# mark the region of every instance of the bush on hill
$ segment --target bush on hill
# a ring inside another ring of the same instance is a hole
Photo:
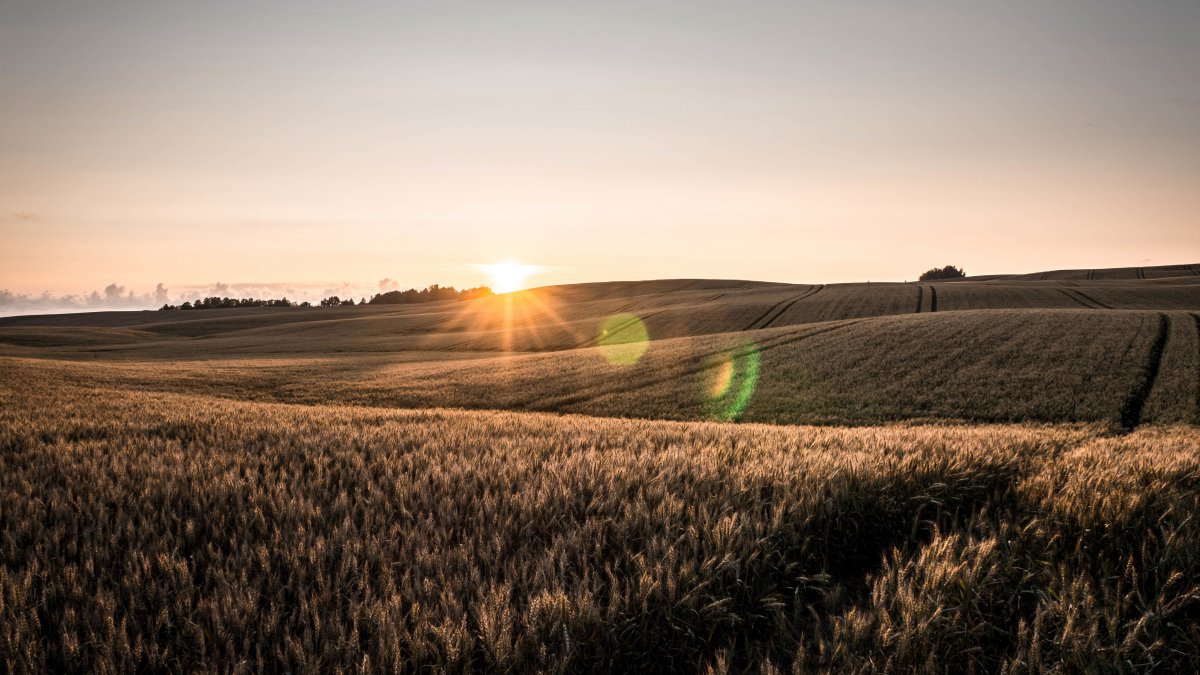
[[[954,266],[950,265],[941,268],[933,268],[922,274],[919,278],[920,281],[928,281],[963,278],[966,276],[964,270]]]

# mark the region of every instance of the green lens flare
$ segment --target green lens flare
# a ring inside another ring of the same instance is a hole
[[[649,335],[643,322],[635,315],[624,313],[611,316],[605,320],[596,339],[596,343],[607,360],[615,365],[632,365],[640,359],[648,347]]]
[[[745,411],[755,391],[760,374],[761,360],[757,346],[751,342],[736,347],[718,356],[711,361],[706,371],[708,377],[703,392],[708,415],[715,419],[725,421],[734,421],[739,419]]]

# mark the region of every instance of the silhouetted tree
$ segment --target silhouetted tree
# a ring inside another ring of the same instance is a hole
[[[395,290],[377,294],[366,304],[408,304],[449,300],[466,300],[493,295],[492,289],[485,287],[479,287],[460,291],[451,286],[445,287],[434,284],[422,290],[410,289],[403,291]]]
[[[966,276],[964,270],[954,266],[950,265],[942,268],[934,268],[927,271],[919,277],[919,281],[929,281],[962,278]]]
[[[456,299],[467,300],[488,296],[494,293],[487,287],[458,290],[451,286],[444,287],[434,284],[422,290],[391,291],[373,296],[369,301],[363,296],[356,304],[353,298],[342,299],[337,296],[331,296],[319,301],[320,307],[348,306],[374,304],[401,304],[427,302]],[[252,307],[289,308],[310,308],[314,306],[309,302],[295,303],[286,298],[278,299],[235,298],[211,296],[178,305],[164,304],[159,310],[184,310]]]

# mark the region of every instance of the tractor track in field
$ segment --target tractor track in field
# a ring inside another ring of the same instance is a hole
[[[937,312],[938,310],[937,294],[936,289],[933,285],[929,287],[930,295],[930,312]]]
[[[1089,282],[1090,281],[1094,279],[1095,272],[1094,268],[1093,270],[1089,270],[1086,278]]]
[[[1159,320],[1158,331],[1149,353],[1147,362],[1140,380],[1133,389],[1122,407],[1120,415],[1120,425],[1122,430],[1126,432],[1132,431],[1140,424],[1144,407],[1152,391],[1159,374],[1163,357],[1170,332],[1171,322],[1170,316],[1165,312],[1159,314]]]
[[[815,295],[824,289],[824,285],[818,285],[817,287],[791,300],[785,304],[776,312],[762,323],[758,329],[764,329],[770,327],[793,306],[799,302]]]
[[[1056,289],[1061,293],[1068,298],[1077,304],[1088,309],[1097,309],[1100,308],[1088,303],[1065,289]]]
[[[741,330],[746,331],[764,328],[779,317],[784,312],[797,302],[815,294],[824,289],[824,284],[815,287],[811,287],[798,295],[791,298],[787,298],[778,302],[771,306],[744,328]]]
[[[1135,273],[1137,279],[1144,280],[1145,278],[1144,268],[1138,267]]]
[[[680,372],[643,381],[631,386],[625,386],[619,383],[594,392],[579,392],[562,396],[548,402],[540,401],[537,408],[526,405],[526,409],[555,411],[567,406],[590,402],[614,394],[640,391],[656,385],[662,384],[696,375],[718,367],[713,359],[721,354],[729,352],[731,348],[727,347],[696,356],[696,363]],[[773,341],[766,340],[756,346],[759,355],[776,348],[798,343],[817,336],[849,327],[862,322],[867,319],[858,319],[839,323],[839,324],[799,335],[789,334],[781,336]]]
[[[627,312],[641,304],[655,300],[669,294],[687,290],[699,284],[701,280],[694,280],[685,283],[677,288],[670,289],[656,293],[647,297],[640,297],[624,305],[610,314],[617,314]]]
[[[1098,300],[1082,291],[1075,290],[1074,293],[1092,303],[1104,309],[1115,309],[1114,307]]]
[[[1189,269],[1192,274],[1195,275],[1200,276],[1200,266],[1191,266]]]
[[[915,308],[915,313],[920,313],[922,309],[923,301],[923,286],[919,285],[917,287],[917,296]]]
[[[1199,359],[1196,363],[1196,415],[1195,420],[1196,424],[1200,424],[1200,313],[1194,313],[1192,317],[1196,323],[1196,359]]]
[[[1082,306],[1091,309],[1114,309],[1114,307],[1110,306],[1079,290],[1056,289],[1061,293]]]

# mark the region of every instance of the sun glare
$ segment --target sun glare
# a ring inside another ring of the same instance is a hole
[[[489,265],[480,265],[479,268],[489,276],[492,290],[498,294],[514,292],[523,289],[527,278],[538,271],[537,267],[518,263],[511,260],[507,260]]]

